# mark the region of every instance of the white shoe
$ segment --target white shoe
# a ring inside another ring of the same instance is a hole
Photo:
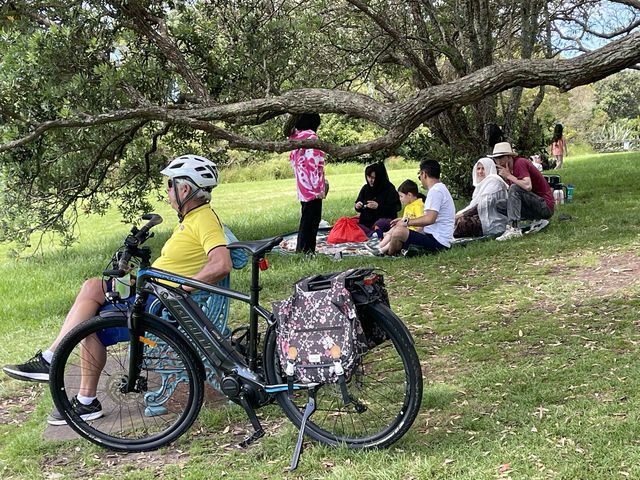
[[[495,239],[498,241],[503,241],[515,238],[519,238],[522,237],[522,232],[520,228],[514,227],[510,225],[507,225],[506,228],[505,232],[500,236]]]
[[[329,228],[331,225],[326,220],[322,219],[321,220],[319,224],[319,228]]]
[[[545,227],[549,224],[549,221],[545,219],[540,219],[542,220],[534,220],[531,224],[530,228],[526,233],[526,234],[535,233],[539,231]]]

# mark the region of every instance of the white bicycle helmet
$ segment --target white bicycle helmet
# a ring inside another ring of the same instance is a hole
[[[203,189],[210,190],[214,188],[218,185],[218,171],[216,165],[205,157],[191,154],[186,154],[173,159],[166,168],[161,171],[162,174],[173,178],[187,178],[197,186]]]

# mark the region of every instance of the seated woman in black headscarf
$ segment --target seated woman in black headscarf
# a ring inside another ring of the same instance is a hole
[[[389,230],[391,220],[396,218],[401,205],[398,193],[395,187],[389,180],[387,172],[383,163],[376,163],[366,167],[365,172],[366,183],[361,189],[355,202],[355,210],[360,213],[358,225],[369,237],[378,230],[380,234]]]

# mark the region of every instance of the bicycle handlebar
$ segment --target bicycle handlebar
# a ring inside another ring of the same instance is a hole
[[[118,269],[116,270],[104,270],[103,273],[104,276],[112,277],[116,277],[118,278],[122,277],[126,275],[127,271],[122,269]]]
[[[142,215],[142,219],[149,220],[139,231],[135,236],[142,244],[146,240],[147,236],[146,235],[149,230],[153,227],[163,222],[163,218],[159,215],[155,214],[146,214]]]
[[[121,277],[125,275],[130,271],[129,262],[131,258],[136,252],[139,246],[147,240],[150,236],[148,232],[153,227],[163,222],[163,218],[159,215],[155,214],[143,214],[142,219],[149,221],[139,229],[132,227],[131,232],[125,240],[124,244],[125,248],[117,263],[117,268],[103,271],[103,275],[111,277]]]

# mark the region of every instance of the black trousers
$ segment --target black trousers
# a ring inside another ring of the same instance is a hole
[[[311,253],[315,253],[316,243],[316,237],[321,219],[322,209],[322,199],[315,199],[308,202],[301,202],[301,216],[298,233],[297,241],[296,252]]]

